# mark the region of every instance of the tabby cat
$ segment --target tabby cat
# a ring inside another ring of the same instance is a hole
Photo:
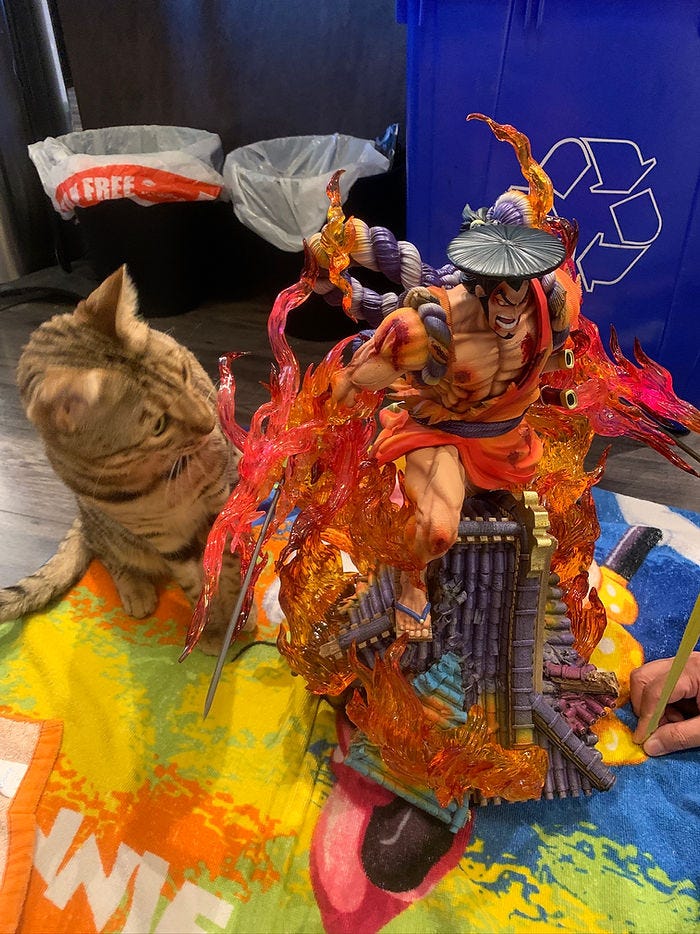
[[[43,438],[47,455],[57,474],[76,495],[79,514],[56,553],[39,571],[0,592],[0,621],[11,620],[42,608],[69,589],[83,574],[93,557],[99,558],[111,574],[126,612],[137,619],[147,617],[156,609],[158,583],[174,577],[192,602],[198,598],[202,582],[201,558],[209,527],[230,493],[239,456],[222,433],[217,420],[214,385],[193,355],[168,335],[152,329],[137,316],[137,292],[124,267],[105,280],[73,313],[58,315],[41,325],[31,336],[18,364],[18,384],[27,415]],[[240,589],[240,567],[236,558],[228,555],[212,617],[200,644],[205,650],[217,651]]]

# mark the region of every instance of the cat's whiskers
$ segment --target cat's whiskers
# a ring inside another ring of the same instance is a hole
[[[164,488],[165,503],[174,503],[176,498],[176,483],[180,478],[184,469],[186,461],[186,455],[179,455],[172,464]]]
[[[204,444],[206,439],[185,446],[180,452],[174,461],[170,469],[166,483],[166,495],[171,492],[171,487],[177,481],[184,479],[189,487],[191,483],[191,465],[197,454]]]
[[[103,464],[99,471],[94,478],[93,489],[92,493],[93,497],[97,498],[98,492],[102,478],[105,472],[106,468],[106,464]]]
[[[173,480],[179,479],[189,460],[189,455],[185,453],[179,455],[173,463],[169,472],[167,483],[168,486]]]

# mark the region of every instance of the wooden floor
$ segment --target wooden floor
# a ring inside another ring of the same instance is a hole
[[[23,414],[14,382],[14,371],[22,348],[34,328],[54,314],[70,310],[70,306],[36,301],[0,310],[0,586],[7,586],[35,569],[53,553],[75,514],[72,496],[51,471],[39,440]],[[247,355],[237,363],[237,402],[240,420],[244,423],[267,396],[260,383],[268,378],[271,359],[266,332],[266,322],[273,295],[263,294],[242,301],[211,304],[175,317],[151,319],[151,325],[170,332],[197,355],[210,374],[216,379],[218,357],[225,351],[244,351]],[[700,512],[700,480],[668,464],[659,454],[634,442],[596,438],[590,457],[592,462],[607,444],[613,443],[602,487],[615,492]],[[78,265],[70,275],[55,268],[38,272],[13,285],[52,286],[87,294],[93,284],[85,266]],[[319,361],[334,340],[290,339],[303,367]],[[329,317],[325,329],[326,335],[344,329],[340,317]],[[682,439],[700,453],[700,439]],[[327,313],[319,307],[309,310],[308,325],[314,315]],[[328,308],[328,316],[339,316],[339,312]]]

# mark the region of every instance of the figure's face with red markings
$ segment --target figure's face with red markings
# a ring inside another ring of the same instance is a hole
[[[520,320],[527,307],[530,295],[530,281],[525,279],[516,290],[506,282],[501,282],[492,292],[488,299],[487,312],[488,323],[492,330],[500,337],[507,339],[512,338]]]

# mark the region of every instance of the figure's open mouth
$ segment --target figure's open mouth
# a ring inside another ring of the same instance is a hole
[[[515,327],[519,319],[517,318],[508,318],[498,315],[500,316],[496,316],[495,321],[498,326],[506,330],[509,330]]]

